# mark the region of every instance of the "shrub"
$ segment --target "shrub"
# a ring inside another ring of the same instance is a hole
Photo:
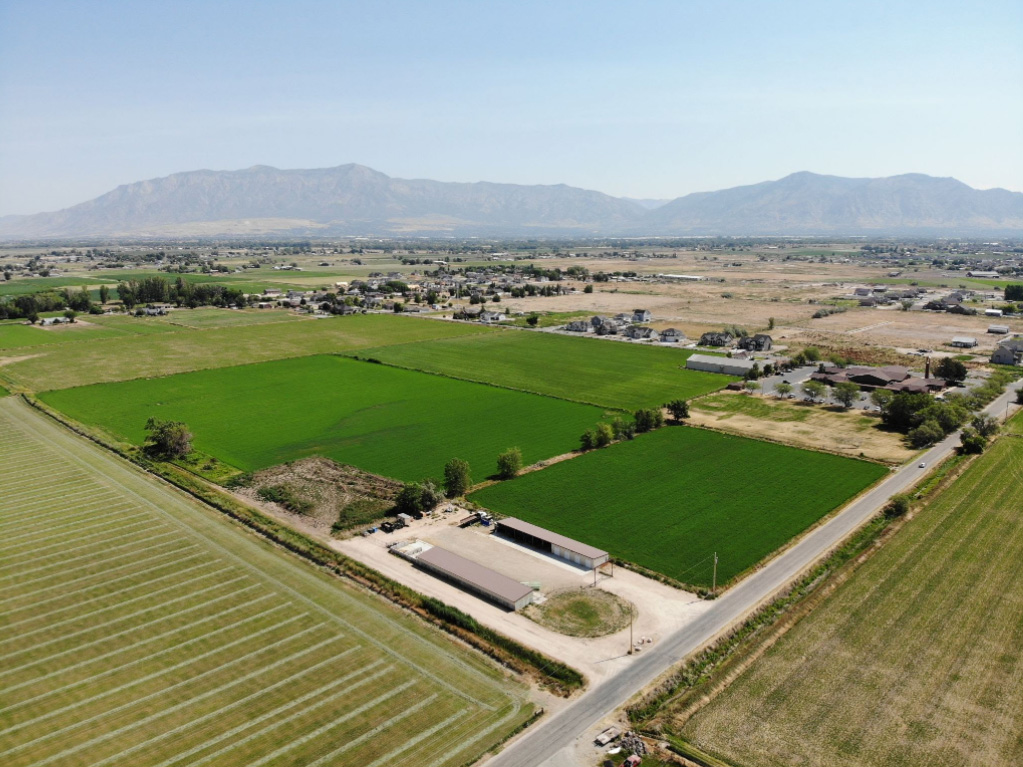
[[[902,516],[908,512],[910,507],[910,501],[908,495],[894,495],[884,509],[884,513],[886,517],[893,518]]]
[[[498,468],[498,476],[502,479],[509,479],[514,478],[518,474],[522,467],[522,457],[521,450],[516,447],[507,450],[498,456],[497,462]]]

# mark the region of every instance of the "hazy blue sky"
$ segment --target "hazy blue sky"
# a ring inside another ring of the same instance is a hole
[[[857,177],[919,172],[958,178],[975,186],[1023,190],[1023,1],[907,2],[666,1],[361,2],[139,2],[0,0],[0,215],[56,209],[91,198],[120,184],[197,168],[234,169],[263,164],[289,168],[361,163],[395,176],[530,183],[565,183],[628,196],[667,197],[781,177],[799,169]]]

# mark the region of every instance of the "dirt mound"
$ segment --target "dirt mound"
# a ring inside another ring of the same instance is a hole
[[[393,507],[395,498],[402,486],[400,482],[369,473],[355,467],[338,463],[324,457],[312,457],[268,468],[247,476],[234,490],[248,501],[286,519],[293,525],[322,535],[339,534],[379,519]]]

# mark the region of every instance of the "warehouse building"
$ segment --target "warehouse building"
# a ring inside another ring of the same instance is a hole
[[[426,548],[416,555],[413,560],[416,565],[468,591],[511,611],[519,610],[532,602],[533,589],[513,579],[443,548],[426,544]]]
[[[700,354],[693,354],[686,361],[686,369],[717,373],[736,376],[745,376],[757,363],[752,360],[739,359]]]
[[[533,524],[514,518],[508,518],[497,521],[497,532],[513,540],[517,541],[589,569],[593,569],[608,562],[609,557],[608,552],[553,532]]]

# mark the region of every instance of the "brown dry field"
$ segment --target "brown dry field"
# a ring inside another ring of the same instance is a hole
[[[851,457],[862,457],[894,465],[902,464],[912,459],[916,452],[905,445],[901,435],[877,428],[878,418],[856,411],[840,411],[793,400],[783,400],[734,392],[723,392],[692,401],[690,420],[692,424],[745,436],[780,442],[798,447],[831,452]],[[763,416],[713,407],[716,402],[729,402],[721,398],[741,398],[735,402],[745,404],[748,399],[758,410],[770,408],[770,413]]]

